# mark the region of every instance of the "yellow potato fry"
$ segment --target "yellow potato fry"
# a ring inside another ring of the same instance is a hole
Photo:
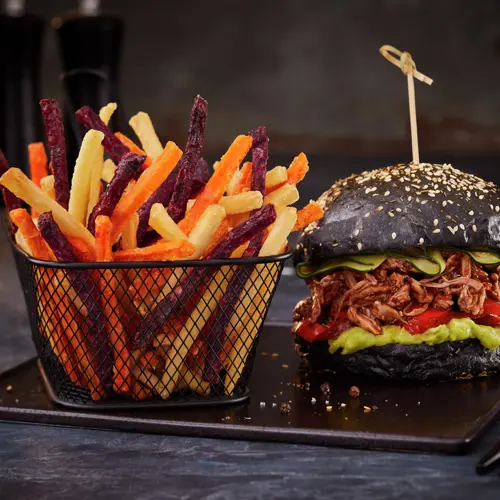
[[[75,166],[72,180],[68,211],[76,220],[82,224],[86,224],[89,201],[90,181],[91,174],[94,169],[94,164],[102,161],[103,150],[101,144],[104,134],[95,130],[89,130],[84,137]],[[101,158],[99,161],[99,153]]]
[[[101,108],[99,112],[99,116],[102,121],[107,125],[108,125],[111,118],[113,114],[116,110],[117,108],[117,104],[113,102],[111,102]]]
[[[109,184],[114,176],[116,170],[116,166],[113,161],[114,160],[108,159],[107,158],[104,162],[102,169],[101,175],[101,179],[105,182]]]
[[[34,256],[33,255],[29,246],[29,245],[21,231],[16,231],[15,236],[15,240],[17,244],[27,255],[32,256]]]
[[[186,209],[186,213],[190,210],[196,201],[195,199],[189,199],[187,203]]]
[[[225,196],[218,203],[223,207],[228,215],[244,213],[253,210],[261,208],[263,201],[263,195],[258,191],[250,191],[244,192],[235,195]]]
[[[121,246],[124,250],[137,248],[137,230],[139,223],[139,215],[136,211],[129,219],[124,226],[122,233]]]
[[[86,224],[88,220],[101,195],[101,186],[102,188],[101,180],[104,158],[104,149],[102,145],[99,145],[96,149],[94,161],[92,163],[90,172],[89,193],[89,198],[87,207]]]
[[[288,184],[285,185],[277,189],[264,197],[264,205],[270,204],[279,205],[291,205],[299,200],[299,193],[296,187]]]
[[[265,185],[267,191],[287,182],[288,176],[286,167],[282,166],[277,166],[266,173]]]
[[[271,227],[268,235],[263,244],[259,253],[259,256],[263,257],[278,254],[283,245],[286,241],[296,222],[297,218],[297,210],[292,207],[288,207],[279,213],[275,222]]]
[[[160,394],[163,399],[168,399],[178,383],[180,374],[180,370],[188,353],[202,329],[219,303],[232,275],[232,271],[223,267],[221,271],[217,272],[204,293],[198,304],[186,321],[180,333],[176,337],[170,350],[165,371],[163,375],[162,380],[164,387]]]
[[[40,184],[41,190],[46,194],[52,199],[54,200],[55,198],[55,190],[54,186],[55,182],[54,177],[53,175],[49,175],[41,179]]]
[[[78,221],[58,203],[47,195],[37,186],[18,168],[11,168],[0,177],[0,183],[33,208],[39,213],[52,212],[53,217],[63,233],[69,236],[82,239],[90,250],[95,254],[95,239],[85,226]]]
[[[189,240],[196,248],[195,253],[189,258],[194,259],[199,258],[205,251],[208,247],[213,236],[219,227],[226,215],[225,209],[219,205],[212,205],[207,208],[190,233]]]
[[[195,373],[184,366],[181,370],[179,381],[176,387],[176,390],[182,390],[188,388],[192,391],[205,396],[209,396],[211,390],[209,382],[202,380],[201,376]]]
[[[161,154],[164,148],[161,144],[155,131],[150,117],[147,113],[139,112],[128,121],[130,125],[139,139],[146,154],[154,160]]]
[[[188,240],[187,236],[171,218],[163,205],[159,203],[154,203],[150,212],[149,225],[163,238],[168,241],[175,240]]]
[[[228,186],[227,190],[227,194],[229,195],[233,195],[236,187],[238,186],[241,178],[241,172],[239,168],[234,174]],[[214,165],[214,170],[215,168],[215,163]]]

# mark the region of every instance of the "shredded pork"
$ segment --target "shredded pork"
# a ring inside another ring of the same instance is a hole
[[[500,267],[494,272],[489,273],[481,266],[462,253],[449,253],[447,257],[445,272],[437,277],[426,278],[408,262],[402,259],[391,257],[371,273],[365,273],[348,270],[336,271],[329,274],[307,280],[308,285],[312,292],[311,297],[299,303],[294,312],[294,320],[310,319],[314,323],[321,317],[333,317],[340,312],[345,312],[350,322],[363,328],[374,334],[381,334],[383,324],[397,323],[422,313],[429,307],[442,310],[455,310],[464,312],[473,317],[479,317],[483,312],[484,302],[487,297],[500,301]]]

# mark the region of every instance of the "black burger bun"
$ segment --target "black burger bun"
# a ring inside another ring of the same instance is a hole
[[[318,201],[326,213],[324,218],[305,227],[297,243],[296,260],[317,263],[330,258],[363,253],[379,253],[409,247],[438,247],[449,246],[460,247],[485,246],[493,249],[500,248],[500,188],[493,183],[463,172],[445,164],[422,164],[416,165],[400,164],[348,177],[335,183]]]
[[[340,350],[333,354],[328,353],[328,341],[317,341],[310,343],[298,335],[294,334],[295,349],[306,361],[312,370],[317,371],[330,370],[338,374],[344,373],[348,374],[373,377],[389,380],[422,381],[447,381],[488,376],[500,372],[500,348],[496,350],[490,350],[486,348],[476,339],[448,342],[431,346],[426,344],[412,345],[391,344],[367,348],[351,354],[343,355]]]

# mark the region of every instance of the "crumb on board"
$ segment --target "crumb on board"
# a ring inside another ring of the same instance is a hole
[[[363,406],[363,409],[364,413],[368,413],[372,411],[372,408],[368,406]]]
[[[271,355],[273,359],[275,359],[279,357],[279,353],[272,353],[272,355]]]
[[[351,387],[349,390],[349,396],[353,397],[351,398],[356,398],[360,396],[360,389],[356,386],[351,386]]]
[[[330,386],[328,382],[325,382],[320,385],[320,389],[323,394],[330,394],[331,391]]]
[[[286,369],[290,366],[288,364],[282,364],[282,368]]]
[[[291,411],[291,405],[288,403],[281,403],[280,406],[280,413],[283,414],[289,414]]]
[[[316,404],[316,400],[317,402],[316,398],[312,397],[311,400],[311,402],[313,405]]]
[[[265,408],[266,407],[266,403],[263,401],[260,402],[260,407],[263,408]]]
[[[327,407],[326,405],[326,410],[327,412],[331,412],[333,409],[334,408],[330,405],[328,405]]]
[[[340,406],[340,408],[345,408],[346,407],[346,403],[341,403]]]
[[[379,408],[378,406],[374,405],[372,405],[372,409],[373,411],[377,411]]]
[[[6,391],[10,393],[11,391],[12,393],[13,387],[12,385],[8,385],[6,388]]]
[[[267,358],[269,355],[270,354],[266,352],[262,352],[261,355],[262,357]]]

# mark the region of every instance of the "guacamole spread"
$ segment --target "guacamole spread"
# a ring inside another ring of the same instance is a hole
[[[391,344],[400,344],[405,345],[426,343],[430,345],[434,345],[449,341],[459,341],[469,339],[478,339],[484,347],[494,350],[500,347],[500,327],[494,327],[477,324],[469,318],[455,318],[447,324],[432,328],[421,334],[410,334],[404,328],[394,325],[384,326],[382,334],[375,335],[359,327],[354,327],[347,330],[334,339],[329,340],[329,351],[332,355],[340,349],[342,354],[350,354],[369,347]]]

